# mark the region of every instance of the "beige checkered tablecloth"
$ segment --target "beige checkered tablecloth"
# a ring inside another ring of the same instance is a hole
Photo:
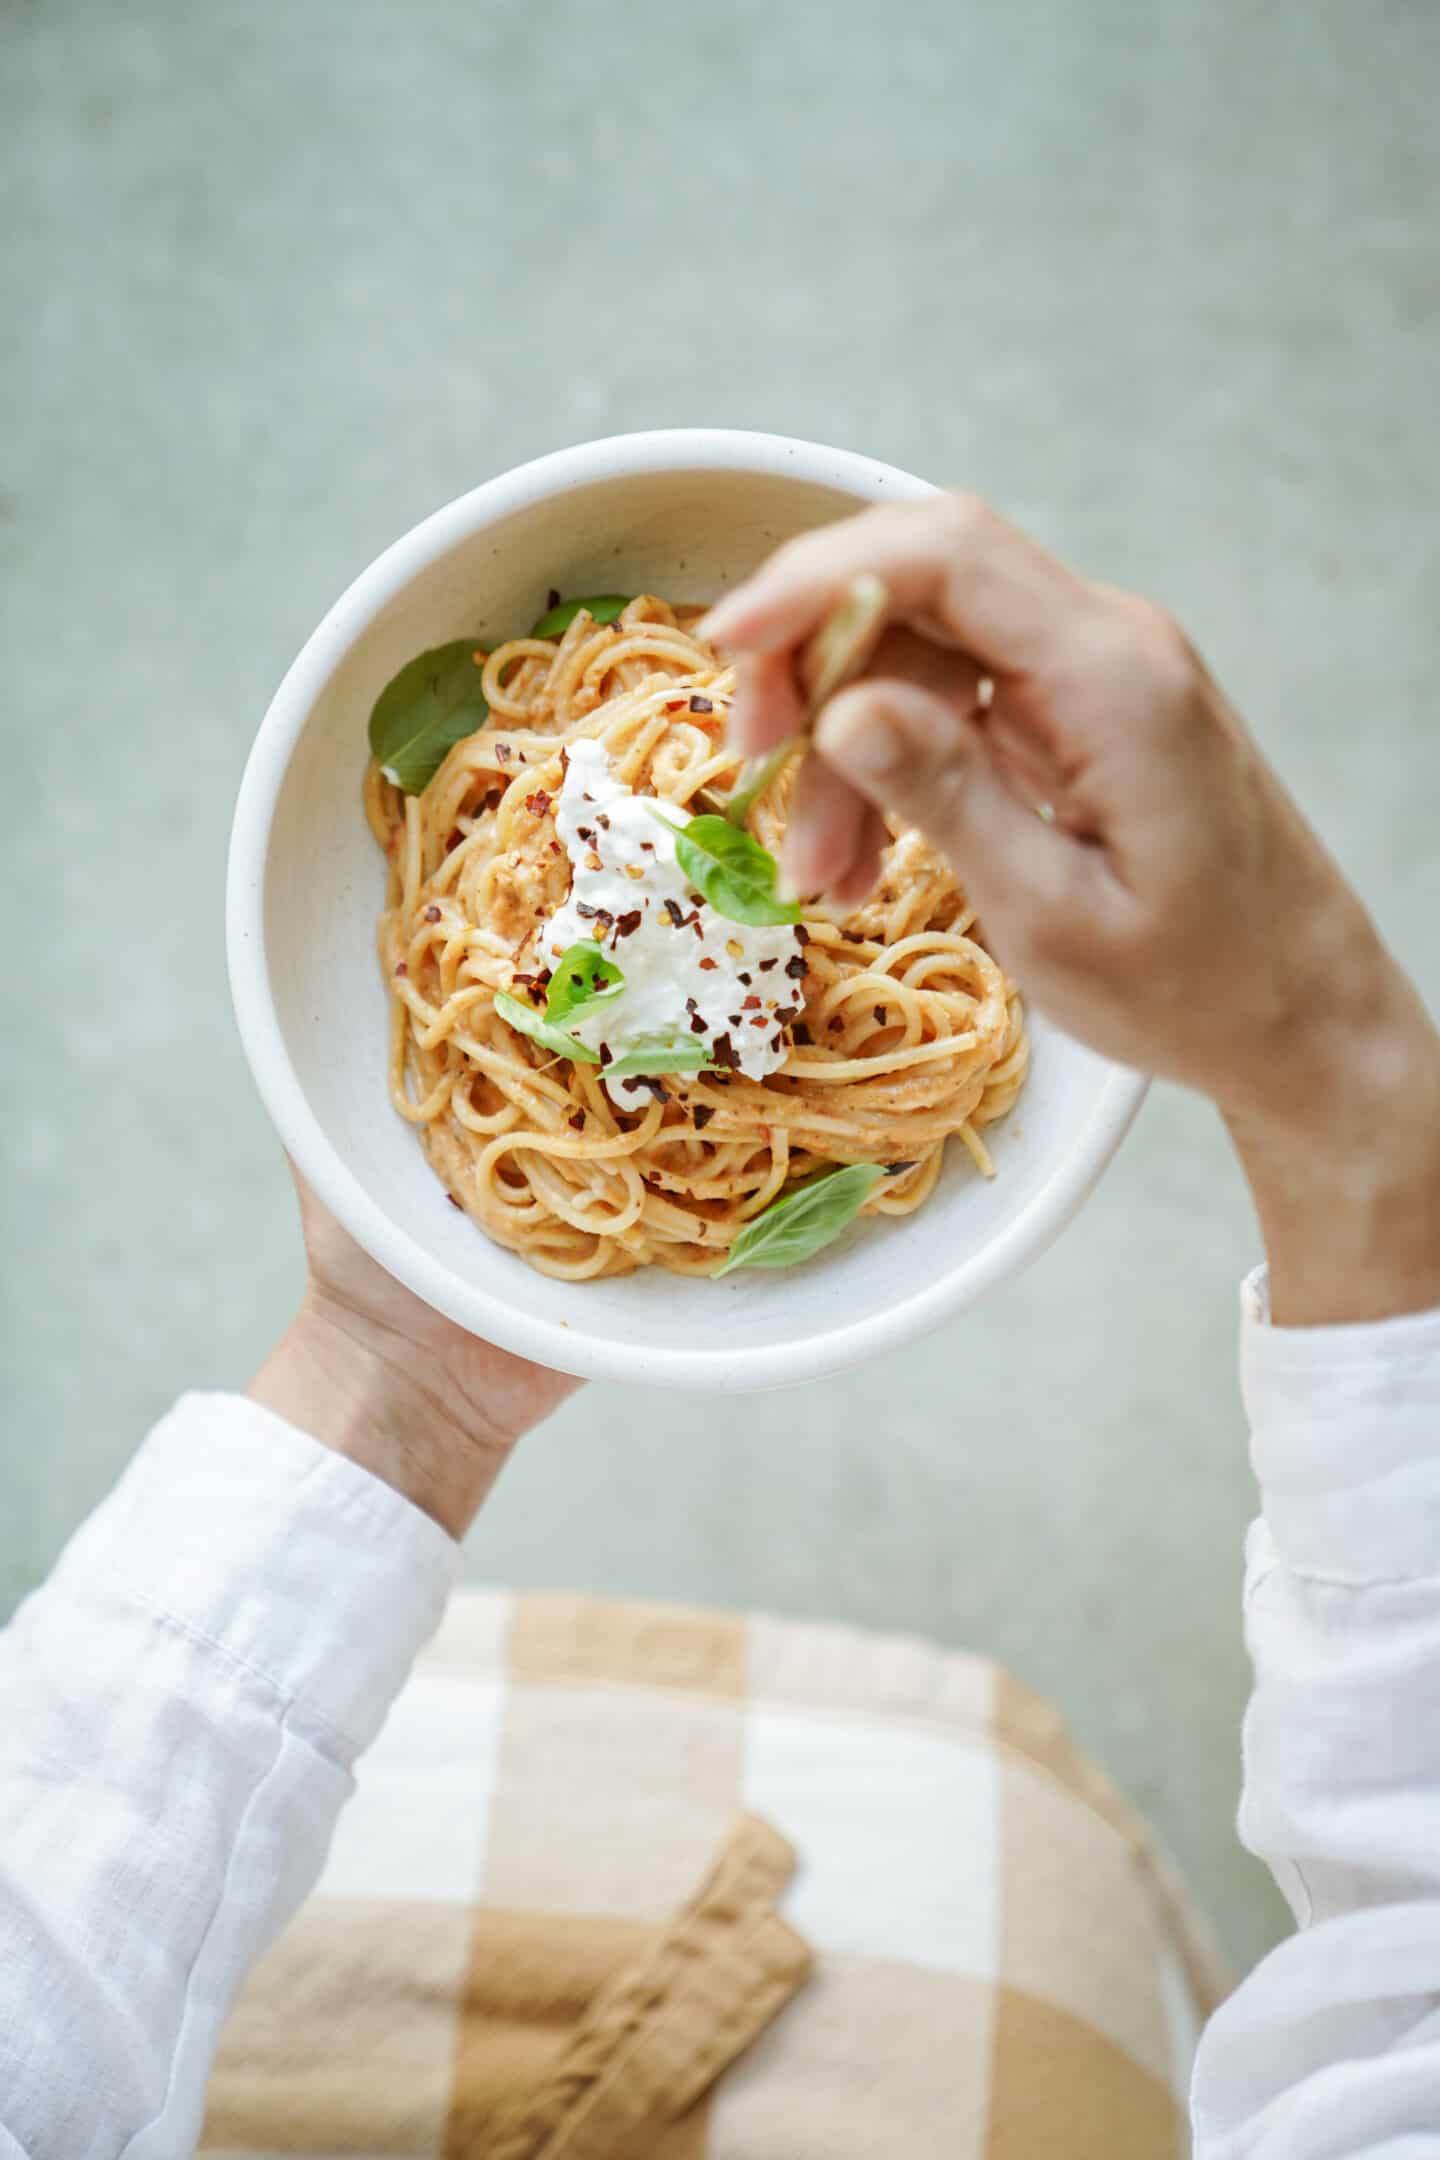
[[[1185,2152],[1184,2099],[1198,2023],[1227,1985],[1209,1937],[1137,1819],[1067,1740],[1053,1712],[988,1660],[843,1629],[574,1597],[459,1593],[360,1772],[318,1889],[253,1975],[228,2025],[212,2081],[202,2150],[216,2160],[299,2154],[386,2160],[481,2160],[517,2090],[542,2084],[596,1993],[647,1953],[696,1890],[745,1809],[784,1833],[800,1862],[780,1909],[814,1952],[814,1973],[706,2095],[645,2151],[672,2160],[1160,2160]]]

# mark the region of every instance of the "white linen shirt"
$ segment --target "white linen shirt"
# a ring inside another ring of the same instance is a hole
[[[393,1490],[244,1398],[190,1394],[166,1417],[0,1641],[0,2160],[184,2160],[195,2148],[217,2036],[243,1977],[316,1882],[356,1757],[375,1735],[454,1583],[459,1549]],[[1257,1683],[1246,1721],[1241,1835],[1274,1869],[1300,1924],[1210,2022],[1196,2061],[1193,2102],[1198,2160],[1331,2160],[1440,2154],[1440,1311],[1363,1326],[1284,1330],[1267,1325],[1261,1276],[1245,1286],[1243,1374],[1264,1513],[1249,1537],[1245,1612]]]

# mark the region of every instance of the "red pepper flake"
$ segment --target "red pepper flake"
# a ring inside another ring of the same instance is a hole
[[[785,1026],[794,1018],[799,1009],[796,1005],[779,1007],[775,1012],[774,1017],[778,1025]]]
[[[689,709],[692,713],[703,714],[713,713],[714,708],[713,700],[700,695],[692,695],[689,700]]]
[[[765,1028],[770,1024],[767,1017],[762,1014],[752,1019],[749,1023],[753,1028]]]
[[[876,1004],[872,1009],[873,1016],[877,1024],[882,1026],[887,1024],[887,1008],[882,1004]]]
[[[742,1017],[740,1013],[734,1013],[727,1016],[732,1026],[738,1026],[742,1024]]]
[[[804,978],[808,972],[808,964],[802,956],[798,954],[785,964],[784,972],[788,978],[799,980]]]
[[[596,822],[597,826],[604,830],[609,830],[611,826],[611,820],[607,813],[597,813]]]
[[[559,856],[563,853],[562,845],[558,840],[552,838],[549,842],[549,849],[552,854]]]
[[[698,911],[704,904],[702,896],[692,891],[687,894],[687,902],[691,908]]]
[[[742,1000],[742,1011],[759,1009],[761,1001],[758,995],[752,993]]]
[[[424,918],[427,922],[434,923],[441,919],[441,910],[438,905],[432,904],[427,906],[424,912]]]
[[[697,1009],[697,1000],[692,996],[685,999],[685,1007],[686,1011],[693,1014]]]
[[[398,977],[407,977],[409,972],[407,963],[401,962],[394,968],[394,974]]]
[[[662,709],[667,712],[671,712],[684,709],[687,704],[687,698],[681,697],[666,701]]]
[[[655,852],[655,844],[647,840],[639,842],[641,851],[651,853]]]
[[[450,1205],[457,1209],[462,1209],[462,1203],[453,1192],[446,1190],[446,1198]]]
[[[550,809],[551,799],[547,791],[540,788],[525,798],[525,806],[532,816],[539,818],[544,817]]]
[[[712,957],[704,956],[699,960],[699,966],[701,970],[712,971],[716,969],[718,964]]]
[[[708,1033],[708,1024],[701,1014],[694,1012],[690,1020],[690,1031],[695,1034]]]
[[[602,1043],[599,1047],[599,1058],[602,1068],[613,1062],[613,1054],[608,1045]]]
[[[615,924],[616,937],[629,937],[640,927],[643,911],[639,908],[620,914]]]
[[[738,1067],[738,1057],[728,1033],[721,1033],[714,1036],[711,1045],[711,1052],[715,1064],[721,1067],[733,1069]]]
[[[582,901],[577,900],[575,904],[577,915],[586,920],[594,919],[598,912],[596,908]]]
[[[492,812],[498,808],[503,798],[504,790],[498,787],[493,787],[485,795],[482,806],[484,811]]]
[[[586,1122],[586,1110],[582,1107],[566,1120],[570,1127],[578,1132],[584,1129]]]
[[[712,1119],[715,1113],[712,1107],[705,1105],[695,1105],[691,1111],[692,1121],[697,1131],[703,1130]]]
[[[703,941],[705,932],[697,914],[689,919],[688,927],[692,929],[698,940]]]
[[[667,897],[664,902],[665,912],[674,927],[684,927],[686,918],[680,904],[672,897]]]
[[[504,741],[497,741],[494,746],[494,752],[497,762],[503,765],[510,762],[514,753],[512,745]]]
[[[750,973],[741,970],[738,975],[738,980],[748,988],[751,984],[753,979]]]
[[[795,928],[795,937],[798,944],[802,946],[808,945],[811,941],[811,934],[805,926],[798,924]]]
[[[647,1090],[656,1101],[666,1105],[671,1099],[669,1092],[656,1076],[636,1076],[628,1084],[632,1089],[637,1088]]]
[[[577,836],[588,845],[593,845],[595,837],[594,829],[577,826]]]
[[[803,1021],[797,1021],[792,1030],[792,1041],[799,1046],[809,1047],[813,1045],[813,1037],[809,1028]]]
[[[778,960],[773,957],[761,960],[758,964],[758,968],[760,972],[767,972],[774,969],[778,964]]]

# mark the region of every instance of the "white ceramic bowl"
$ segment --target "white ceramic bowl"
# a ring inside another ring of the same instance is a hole
[[[929,1331],[1035,1256],[1071,1217],[1115,1150],[1143,1096],[1143,1080],[1098,1058],[1032,1014],[1033,1068],[1012,1117],[987,1132],[999,1174],[983,1182],[957,1143],[937,1192],[914,1218],[859,1224],[820,1257],[795,1272],[743,1271],[716,1283],[649,1268],[626,1278],[574,1284],[548,1280],[493,1243],[448,1203],[414,1133],[391,1110],[386,1085],[386,1003],[373,946],[384,876],[359,800],[369,711],[378,691],[412,654],[458,635],[511,633],[539,613],[547,590],[651,590],[694,602],[718,597],[784,538],[873,501],[923,497],[929,484],[858,455],[769,435],[698,429],[628,435],[559,451],[488,482],[439,511],[389,547],[336,602],[288,671],[262,724],[245,772],[231,838],[227,901],[229,972],[241,1035],[258,1087],[286,1148],[323,1200],[366,1250],[436,1309],[511,1350],[578,1374],[660,1385],[750,1389],[797,1383],[849,1365]]]

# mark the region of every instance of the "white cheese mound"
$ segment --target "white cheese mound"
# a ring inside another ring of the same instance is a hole
[[[639,796],[612,774],[604,745],[586,737],[569,745],[565,782],[555,807],[557,828],[573,869],[569,899],[542,928],[539,942],[544,964],[552,969],[568,946],[593,940],[624,974],[625,990],[572,1030],[580,1041],[616,1061],[657,1033],[708,1042],[727,1039],[740,1072],[757,1080],[776,1070],[786,1056],[789,1029],[802,1004],[800,980],[785,969],[803,955],[803,940],[794,926],[748,926],[719,914],[693,890],[677,862],[670,821],[684,814],[652,797]],[[606,1080],[607,1092],[622,1109],[639,1107],[649,1094],[643,1079]]]

